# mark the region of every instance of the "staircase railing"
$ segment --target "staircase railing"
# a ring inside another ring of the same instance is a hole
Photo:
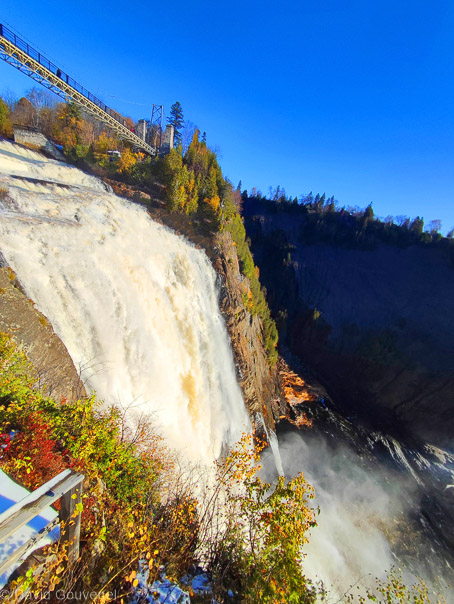
[[[61,541],[68,544],[67,553],[70,565],[79,558],[79,548],[81,515],[78,511],[78,506],[81,502],[83,475],[72,470],[67,469],[13,505],[0,515],[0,543],[2,543],[46,508],[61,499],[61,508],[58,517],[53,520],[10,554],[7,558],[0,563],[0,575],[16,562],[26,557],[36,545],[40,541],[54,529],[58,524],[62,523]]]

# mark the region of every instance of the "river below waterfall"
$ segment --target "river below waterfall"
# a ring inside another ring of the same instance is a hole
[[[454,603],[454,480],[454,454],[429,444],[407,444],[378,431],[372,431],[355,420],[344,417],[327,398],[298,406],[313,422],[312,428],[299,429],[285,422],[278,425],[279,450],[286,476],[293,476],[302,471],[308,482],[314,486],[320,513],[305,550],[304,570],[313,581],[321,580],[328,589],[328,602],[338,602],[344,593],[359,593],[365,586],[373,587],[376,579],[386,580],[386,571],[393,567],[402,569],[402,578],[411,586],[419,576],[449,603]],[[264,458],[267,478],[274,474],[272,456]]]

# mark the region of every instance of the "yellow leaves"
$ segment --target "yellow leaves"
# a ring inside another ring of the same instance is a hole
[[[113,150],[117,149],[118,143],[117,139],[113,137],[108,136],[104,131],[99,136],[97,140],[95,141],[94,146],[95,151],[99,153],[106,154],[108,150]]]
[[[127,171],[131,168],[138,162],[136,157],[129,148],[126,148],[122,151],[121,156],[118,160],[118,165],[119,171],[123,173]]]

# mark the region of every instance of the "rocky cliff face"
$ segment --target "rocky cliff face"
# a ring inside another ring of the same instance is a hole
[[[318,374],[335,400],[350,414],[356,414],[388,431],[397,430],[443,446],[454,447],[454,301],[454,274],[448,259],[438,250],[415,246],[404,248],[381,244],[370,250],[353,249],[326,243],[307,245],[300,234],[298,218],[281,213],[268,215],[249,208],[247,224],[257,262],[274,311],[280,320],[281,333],[293,352]]]
[[[216,237],[216,249],[213,260],[214,266],[221,279],[220,307],[226,319],[226,323],[231,341],[238,373],[238,377],[248,411],[252,418],[256,418],[257,414],[262,414],[268,427],[274,430],[275,424],[275,415],[280,414],[280,391],[277,367],[271,368],[269,364],[264,346],[263,327],[262,320],[256,315],[249,314],[244,305],[242,294],[248,290],[247,279],[241,274],[236,249],[229,233],[222,233]]]
[[[10,268],[3,266],[0,270],[0,331],[10,332],[18,345],[22,346],[37,371],[38,383],[45,393],[59,402],[63,398],[74,401],[86,395],[85,389],[66,348],[53,329],[46,317],[35,308],[33,302],[26,297],[17,281],[14,273]]]

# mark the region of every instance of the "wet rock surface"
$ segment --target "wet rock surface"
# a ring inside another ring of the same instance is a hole
[[[424,571],[425,576],[436,584],[440,582],[445,586],[454,584],[454,456],[447,451],[431,445],[406,445],[379,431],[371,431],[357,420],[344,418],[332,406],[332,400],[321,398],[317,401],[304,401],[295,409],[308,418],[310,424],[299,428],[284,421],[278,425],[277,432],[280,445],[284,446],[289,437],[309,446],[315,457],[305,463],[299,470],[315,473],[321,486],[327,480],[336,483],[332,478],[324,475],[336,464],[342,476],[342,466],[350,466],[352,472],[362,472],[378,485],[377,489],[393,502],[383,517],[371,518],[386,538],[396,562],[417,575]],[[293,464],[297,463],[298,447],[293,447]],[[316,451],[323,452],[326,458],[316,458]],[[333,492],[333,505],[339,495]],[[342,483],[338,483],[338,488],[343,488]]]

